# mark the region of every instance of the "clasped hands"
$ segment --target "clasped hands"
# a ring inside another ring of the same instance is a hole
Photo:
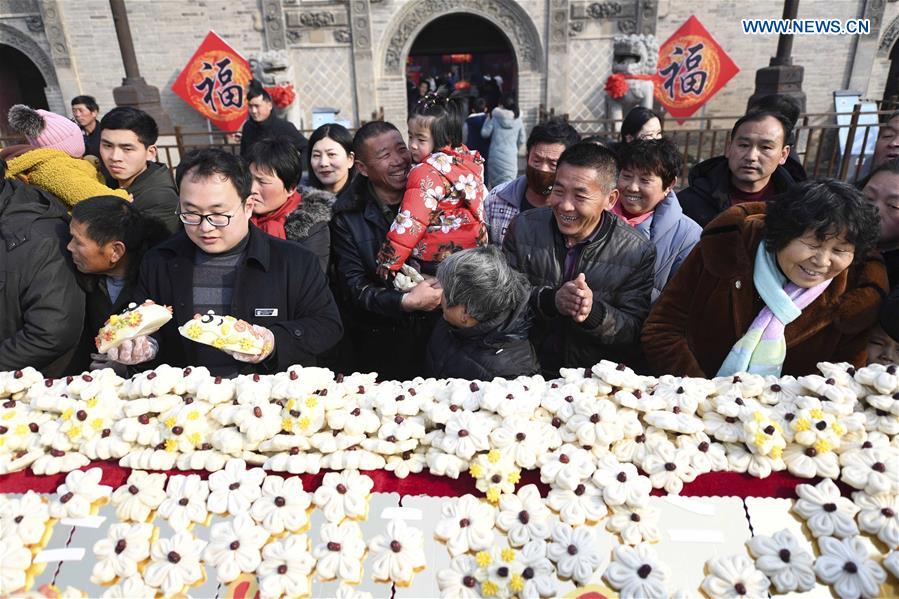
[[[589,316],[593,307],[593,294],[586,282],[585,275],[581,272],[576,278],[563,284],[555,294],[555,304],[557,309],[561,315],[570,317],[576,322],[580,323],[585,321]]]

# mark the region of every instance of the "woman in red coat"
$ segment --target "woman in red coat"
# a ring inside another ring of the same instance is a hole
[[[646,356],[654,372],[707,378],[745,371],[766,374],[806,375],[815,372],[818,361],[849,362],[860,368],[865,364],[866,331],[874,324],[887,287],[886,274],[881,258],[871,253],[878,234],[878,215],[853,186],[833,180],[804,183],[770,203],[746,203],[727,210],[708,225],[699,242],[660,297],[643,326],[642,341]]]

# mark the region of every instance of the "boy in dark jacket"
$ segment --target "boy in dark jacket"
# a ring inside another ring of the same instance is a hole
[[[461,251],[454,254],[441,263],[436,274],[443,289],[443,320],[436,325],[427,350],[426,365],[427,375],[439,378],[464,378],[490,381],[495,377],[514,378],[518,376],[538,374],[540,370],[535,351],[528,338],[531,322],[528,300],[530,292],[526,277],[512,269],[496,246],[488,246]]]
[[[65,248],[69,240],[67,212],[61,202],[49,193],[18,181],[4,179],[6,164],[0,159],[0,371],[18,370],[30,366],[42,371],[45,376],[59,376],[73,354],[81,333],[84,313],[84,295],[79,288]]]
[[[171,235],[183,229],[175,213],[178,203],[178,194],[167,165],[156,162],[157,152],[158,127],[155,121],[149,114],[132,107],[117,107],[106,114],[100,123],[100,155],[103,163],[112,180],[112,187],[126,190],[133,198],[134,205],[143,211],[146,216],[163,224]]]

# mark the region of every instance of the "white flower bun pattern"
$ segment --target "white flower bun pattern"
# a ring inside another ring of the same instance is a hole
[[[646,544],[640,544],[633,547],[622,545],[616,546],[612,551],[613,558],[605,573],[605,577],[615,589],[619,591],[621,599],[641,599],[651,597],[665,597],[667,592],[666,585],[670,574],[667,567],[659,561],[652,547]]]
[[[838,596],[847,599],[878,596],[880,585],[886,580],[886,574],[882,567],[870,558],[864,544],[856,537],[841,539],[830,537],[822,537],[817,540],[821,554],[815,562],[814,569],[820,579],[833,587]]]
[[[747,555],[718,556],[710,560],[707,564],[709,574],[703,580],[701,587],[712,599],[737,598],[755,599],[767,596],[767,592],[770,582],[764,574],[756,569],[751,559]]]
[[[779,594],[810,591],[815,585],[815,574],[813,568],[813,559],[811,555],[800,547],[796,539],[788,530],[784,529],[770,536],[760,535],[754,536],[748,543],[749,550],[755,558],[756,567],[769,578]]]

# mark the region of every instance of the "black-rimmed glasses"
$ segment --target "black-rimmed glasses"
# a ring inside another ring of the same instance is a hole
[[[204,219],[212,226],[218,228],[227,227],[234,215],[216,213],[208,214],[202,214],[191,212],[182,212],[176,211],[175,213],[183,224],[187,225],[196,226],[200,225]]]

